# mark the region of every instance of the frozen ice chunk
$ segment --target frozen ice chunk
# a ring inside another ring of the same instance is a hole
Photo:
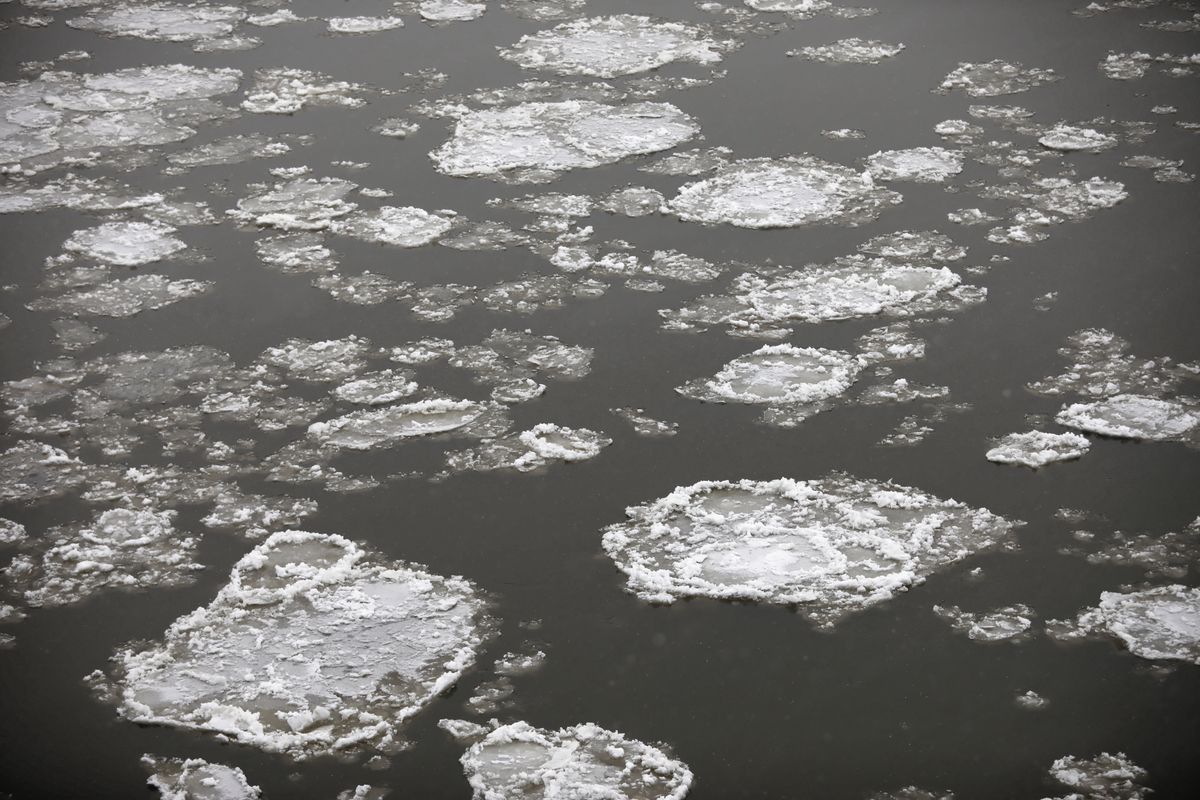
[[[475,448],[466,451],[450,453],[447,458],[448,467],[455,471],[485,471],[512,469],[523,472],[535,470],[555,461],[574,462],[590,459],[598,455],[602,449],[613,442],[610,438],[601,433],[584,428],[575,429],[551,423],[541,423],[528,430],[501,438],[486,441]]]
[[[379,32],[404,27],[403,18],[396,16],[384,16],[380,17],[366,16],[356,17],[333,17],[328,19],[327,27],[330,32],[342,34],[363,34]]]
[[[6,518],[0,518],[0,545],[10,545],[18,543],[26,539],[26,530],[24,525]],[[4,499],[10,499],[10,495],[6,495]],[[6,473],[5,478],[9,477]]]
[[[237,490],[222,490],[214,499],[213,509],[200,521],[209,528],[235,530],[247,538],[260,539],[279,529],[298,526],[303,519],[317,511],[318,507],[315,501],[282,496],[272,497],[255,494],[245,494]]]
[[[1141,534],[1129,536],[1119,533],[1114,534],[1115,540],[1098,551],[1087,554],[1088,563],[1101,563],[1142,567],[1148,576],[1156,577],[1160,576],[1178,579],[1185,577],[1195,565],[1200,565],[1200,517],[1183,530],[1159,534]]]
[[[1124,753],[1111,754],[1103,752],[1094,758],[1086,759],[1070,756],[1065,756],[1054,761],[1049,771],[1051,778],[1070,789],[1072,793],[1061,800],[1145,800],[1152,791],[1141,784],[1147,776],[1147,771],[1132,762]]]
[[[281,346],[268,348],[260,357],[263,362],[287,370],[290,376],[298,379],[318,382],[343,380],[356,374],[366,366],[366,357],[372,353],[371,342],[361,337],[351,335],[341,339],[314,342],[302,339],[290,339]]]
[[[341,536],[293,531],[274,534],[235,564],[228,583],[210,603],[176,620],[158,643],[117,651],[110,689],[120,714],[131,721],[207,731],[243,743],[300,757],[368,747],[386,750],[398,746],[398,726],[456,681],[471,664],[489,629],[484,598],[467,580],[437,576],[416,565],[378,560]]]
[[[1051,703],[1044,697],[1031,689],[1025,692],[1017,695],[1015,699],[1016,706],[1026,710],[1040,710],[1045,708]]]
[[[308,105],[337,106],[356,108],[363,106],[367,102],[360,96],[368,91],[367,87],[354,83],[336,80],[316,72],[293,68],[278,67],[255,71],[255,85],[248,92],[242,108],[253,113],[292,114]]]
[[[399,207],[385,206],[373,212],[357,212],[332,224],[331,230],[335,233],[373,242],[403,247],[417,247],[432,243],[453,226],[451,218],[414,207]]]
[[[647,71],[679,60],[711,65],[721,60],[723,51],[731,47],[733,43],[713,40],[704,29],[686,23],[658,20],[644,16],[621,14],[612,16],[581,19],[523,37],[509,49],[500,51],[502,56],[527,69],[542,69],[562,75],[583,75],[607,78]]]
[[[854,356],[846,352],[817,348],[801,348],[788,344],[766,346],[730,362],[711,378],[687,383],[675,390],[682,395],[707,402],[730,402],[760,404],[812,403],[842,394],[852,385],[862,365]]]
[[[67,20],[67,26],[111,36],[130,37],[158,41],[180,42],[210,39],[229,35],[246,16],[246,12],[234,6],[222,6],[149,2],[107,5]]]
[[[471,2],[467,0],[421,0],[418,10],[422,19],[431,22],[443,22],[466,21],[477,19],[486,12],[486,4],[479,2]]]
[[[1023,92],[1049,82],[1060,80],[1060,76],[1052,69],[1026,68],[1020,63],[995,60],[985,63],[960,62],[959,66],[947,75],[938,88],[940,92],[946,93],[955,88],[961,88],[973,97],[990,97]]]
[[[1026,638],[1032,626],[1035,615],[1031,608],[1022,604],[1000,607],[987,613],[974,613],[962,611],[958,606],[944,607],[936,604],[933,608],[935,614],[947,621],[956,632],[966,634],[970,639],[980,641],[996,641]]]
[[[876,792],[869,795],[868,800],[956,800],[953,792],[946,790],[934,791],[922,789],[914,785],[910,785],[891,792]]]
[[[130,222],[109,222],[96,227],[77,231],[65,242],[63,249],[107,263],[124,266],[138,266],[158,261],[174,253],[186,248],[186,244],[171,235],[177,229],[160,223]]]
[[[1014,464],[1037,468],[1055,462],[1076,459],[1084,455],[1090,447],[1090,442],[1086,437],[1071,433],[1057,434],[1035,431],[1024,433],[1015,433],[1006,435],[995,442],[995,446],[987,451],[986,458],[990,461],[1007,464]]]
[[[328,421],[314,423],[308,427],[308,439],[325,445],[358,450],[389,446],[407,438],[454,432],[464,435],[484,435],[499,424],[500,432],[508,425],[495,421],[504,415],[496,404],[462,400],[434,398],[406,404],[395,405],[376,410],[362,410]]]
[[[625,420],[630,424],[637,435],[651,438],[670,437],[676,435],[679,427],[677,423],[661,420],[648,416],[643,409],[630,407],[610,408],[612,413]]]
[[[164,800],[258,800],[261,796],[260,788],[249,784],[242,769],[209,762],[202,759],[185,759],[163,758],[146,755],[142,757],[143,766],[152,774],[147,783],[158,791]]]
[[[1121,438],[1194,441],[1200,425],[1200,404],[1190,398],[1165,399],[1133,394],[1122,394],[1092,402],[1072,404],[1064,407],[1054,419],[1060,424],[1086,432]]]
[[[867,158],[867,168],[872,176],[885,180],[908,180],[925,183],[936,182],[943,182],[948,178],[961,172],[963,167],[963,156],[961,152],[937,147],[920,147],[904,150],[880,151]]]
[[[875,219],[884,208],[902,201],[899,194],[874,185],[869,174],[860,174],[847,167],[808,156],[797,156],[780,159],[752,159],[735,162],[719,169],[713,177],[683,186],[668,206],[668,210],[687,220],[711,224],[726,223],[748,228],[772,228],[831,222],[840,222],[853,225]]]
[[[660,211],[664,203],[664,196],[656,190],[640,186],[629,186],[621,189],[615,190],[604,197],[601,202],[601,207],[611,213],[632,217],[646,216]]]
[[[1044,133],[1038,140],[1040,144],[1051,149],[1063,151],[1096,151],[1108,149],[1116,146],[1118,142],[1116,137],[1088,128],[1077,127],[1064,124],[1058,124]]]
[[[227,212],[239,221],[291,231],[310,231],[328,228],[334,219],[348,215],[357,206],[343,199],[358,186],[350,181],[328,178],[322,179],[299,178],[278,184],[272,188],[239,200],[236,209]]]
[[[523,721],[495,728],[465,752],[461,760],[475,800],[534,798],[603,798],[607,800],[683,800],[694,780],[689,768],[660,749],[588,723],[553,731],[534,727]]]
[[[1175,392],[1186,378],[1195,378],[1195,371],[1166,357],[1147,358],[1130,353],[1131,344],[1108,329],[1091,328],[1078,331],[1069,337],[1066,345],[1057,352],[1072,363],[1061,374],[1029,383],[1028,388],[1036,393],[1054,396],[1071,393],[1092,397],[1101,397],[1138,392],[1156,395]]]
[[[1200,589],[1175,584],[1130,592],[1102,592],[1098,606],[1081,613],[1074,623],[1053,623],[1049,628],[1058,638],[1069,639],[1093,635],[1107,635],[1119,640],[1135,655],[1152,660],[1181,660],[1200,665]]]
[[[908,487],[837,474],[817,481],[706,481],[681,488],[652,503],[626,509],[630,521],[605,528],[602,547],[627,576],[628,588],[646,601],[668,603],[688,596],[751,600],[798,606],[799,611],[822,627],[831,626],[846,615],[888,599],[936,571],[1005,539],[1014,524],[983,509],[973,509],[955,501],[945,501]]]
[[[67,526],[49,531],[45,536],[46,548],[40,558],[22,554],[3,573],[21,591],[26,602],[33,606],[59,606],[80,602],[98,591],[111,588],[134,589],[185,585],[195,581],[194,573],[203,567],[195,561],[196,538],[180,536],[171,524],[176,512],[117,508],[103,512],[89,525]]]
[[[43,298],[31,302],[27,307],[36,311],[52,310],[66,313],[116,317],[129,317],[146,310],[156,310],[183,300],[205,294],[214,286],[212,282],[188,279],[172,280],[156,274],[147,274],[103,283],[95,287],[55,297]]]
[[[166,159],[180,171],[205,166],[227,165],[240,163],[256,158],[267,158],[279,156],[290,152],[290,146],[282,141],[273,140],[262,134],[253,133],[245,135],[229,136],[199,145],[188,150],[169,154]]]
[[[905,45],[900,43],[892,44],[876,40],[866,40],[853,37],[840,40],[828,45],[806,47],[787,51],[787,55],[813,61],[826,62],[868,64],[876,64],[887,58],[894,57],[905,49]]]
[[[412,379],[412,373],[405,370],[394,370],[390,369],[363,375],[340,385],[331,392],[338,400],[365,405],[384,405],[416,393],[419,387]]]
[[[446,174],[459,177],[480,176],[497,179],[514,170],[530,169],[559,172],[573,168],[587,168],[615,162],[627,157],[669,149],[693,137],[699,130],[693,119],[669,103],[637,103],[617,106],[588,101],[523,103],[505,108],[467,111],[458,119],[451,140],[430,154],[438,170]]]
[[[798,14],[805,14],[822,10],[830,7],[831,3],[827,0],[744,0],[745,4],[751,8],[759,11],[784,12]]]

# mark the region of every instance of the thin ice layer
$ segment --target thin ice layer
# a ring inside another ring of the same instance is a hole
[[[557,798],[620,800],[683,800],[694,778],[689,768],[660,749],[590,723],[573,726],[553,731],[534,727],[525,722],[517,722],[494,729],[466,751],[461,760],[475,800]]]
[[[167,224],[135,222],[112,222],[74,232],[63,245],[65,250],[106,263],[122,266],[138,266],[158,261],[185,248],[185,243],[171,235],[177,230]]]
[[[848,614],[883,601],[953,563],[1004,540],[1015,524],[983,509],[974,509],[955,501],[945,501],[909,487],[837,474],[815,481],[706,481],[683,487],[656,501],[626,509],[629,521],[605,528],[602,547],[627,576],[628,589],[646,601],[664,603],[691,597],[750,600],[798,606],[799,611],[822,627],[829,627]]]
[[[962,171],[963,165],[963,156],[961,152],[938,147],[918,147],[905,150],[878,151],[867,159],[867,170],[873,177],[885,180],[905,180],[925,183],[942,182]]]
[[[1200,665],[1200,589],[1176,584],[1129,592],[1102,592],[1098,606],[1083,612],[1074,623],[1058,623],[1050,628],[1058,638],[1069,639],[1097,635],[1106,635],[1119,639],[1134,655],[1153,660],[1180,660]]]
[[[863,364],[849,353],[819,348],[801,348],[788,344],[768,345],[730,362],[711,378],[687,383],[675,390],[682,395],[707,402],[729,402],[773,405],[795,403],[812,403],[842,394],[852,385]]]
[[[1194,441],[1200,429],[1200,404],[1190,398],[1164,399],[1144,395],[1122,394],[1091,402],[1070,404],[1064,407],[1055,418],[1056,422],[1082,431],[1115,437],[1136,439]]]
[[[986,459],[997,463],[1021,465],[1033,468],[1038,468],[1050,463],[1080,458],[1090,449],[1090,442],[1086,437],[1072,433],[1056,434],[1039,431],[1008,434],[997,440],[992,448],[987,451]]]
[[[1147,776],[1146,770],[1138,766],[1122,752],[1113,754],[1103,752],[1093,758],[1081,758],[1074,756],[1066,756],[1055,760],[1048,771],[1051,778],[1070,789],[1071,794],[1060,800],[1145,800],[1153,791],[1141,784]]]
[[[496,421],[503,417],[496,404],[454,399],[432,398],[410,403],[353,412],[347,415],[327,421],[314,423],[308,427],[308,439],[322,445],[358,450],[389,446],[409,438],[456,432],[462,435],[485,435],[498,427],[501,431],[508,425]]]
[[[484,598],[467,580],[435,576],[419,566],[379,560],[341,536],[295,531],[276,533],[235,564],[228,583],[209,604],[176,620],[158,643],[118,650],[110,689],[121,716],[138,723],[167,725],[210,732],[263,749],[303,757],[363,747],[386,748],[397,746],[399,726],[457,680],[471,664],[489,629]]]
[[[142,758],[143,765],[151,774],[146,782],[159,792],[163,800],[257,800],[262,796],[259,787],[250,785],[241,769],[199,759],[161,758],[144,754]]]

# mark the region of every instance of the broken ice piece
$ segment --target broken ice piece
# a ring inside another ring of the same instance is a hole
[[[1072,433],[1056,434],[1037,431],[1008,434],[995,441],[995,446],[987,451],[986,458],[996,463],[1013,464],[1036,468],[1055,462],[1081,458],[1090,448],[1090,442],[1086,437]]]
[[[965,633],[970,639],[980,641],[989,641],[1014,640],[1027,637],[1035,615],[1031,608],[1022,604],[1018,604],[999,608],[985,613],[964,612],[957,606],[944,607],[937,604],[933,608],[934,613],[951,624],[952,629],[959,633]]]
[[[65,242],[64,249],[105,263],[123,266],[138,266],[158,261],[187,247],[185,243],[172,236],[176,229],[160,223],[130,222],[109,222],[93,228],[77,231]]]
[[[1055,637],[1066,640],[1095,635],[1108,635],[1121,641],[1134,655],[1153,660],[1181,660],[1200,665],[1200,589],[1176,584],[1129,592],[1102,592],[1099,605],[1080,614],[1076,621],[1048,623],[1048,628]]]
[[[1143,439],[1162,441],[1174,440],[1193,441],[1200,426],[1200,404],[1190,398],[1164,399],[1134,394],[1121,394],[1093,402],[1072,404],[1064,407],[1054,419],[1060,424],[1087,432],[1120,438]]]
[[[1054,761],[1049,771],[1051,778],[1070,789],[1073,793],[1063,800],[1145,800],[1152,791],[1141,784],[1147,775],[1146,771],[1132,762],[1124,753],[1111,754],[1103,752],[1090,760],[1067,755]]]
[[[163,800],[257,800],[262,796],[259,787],[250,785],[241,769],[197,759],[160,758],[144,754],[141,760],[143,765],[151,774],[147,783],[159,792]]]

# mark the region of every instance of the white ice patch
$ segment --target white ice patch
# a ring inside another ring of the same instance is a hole
[[[944,501],[913,488],[835,474],[817,481],[703,482],[680,488],[660,500],[626,509],[630,521],[605,528],[602,547],[627,576],[629,590],[648,602],[669,603],[688,596],[749,600],[798,606],[799,611],[822,627],[830,627],[846,615],[888,599],[936,571],[1003,540],[1015,524],[983,509],[975,510],[955,501]]]
[[[515,45],[499,54],[524,68],[546,70],[562,75],[581,75],[610,78],[647,71],[677,61],[711,64],[721,61],[723,52],[731,48],[733,43],[711,39],[704,29],[684,23],[659,20],[644,16],[622,15],[581,19],[522,37]]]
[[[1058,124],[1044,133],[1038,140],[1040,144],[1051,149],[1068,152],[1075,151],[1090,151],[1094,152],[1112,148],[1119,143],[1116,137],[1088,128],[1077,127],[1064,124]]]
[[[961,172],[963,167],[963,154],[959,151],[935,147],[919,147],[905,150],[879,151],[867,158],[867,169],[873,177],[884,180],[906,180],[925,183],[941,182]]]
[[[212,282],[188,279],[172,280],[156,274],[147,274],[107,282],[88,289],[53,297],[42,298],[29,303],[27,307],[36,311],[52,310],[66,313],[116,317],[129,317],[144,311],[162,308],[180,301],[207,293],[214,286]]]
[[[1070,639],[1098,635],[1106,635],[1117,638],[1135,655],[1151,660],[1181,660],[1200,665],[1200,589],[1176,584],[1129,592],[1102,592],[1098,606],[1081,613],[1075,622],[1050,623],[1050,630],[1057,638]]]
[[[6,518],[0,518],[0,545],[12,545],[24,541],[27,537],[25,526],[22,524]]]
[[[451,140],[430,154],[438,170],[449,175],[461,177],[480,176],[498,179],[515,170],[534,170],[555,173],[574,168],[588,168],[619,161],[627,157],[669,149],[693,137],[700,131],[693,119],[669,103],[637,103],[617,106],[588,101],[567,101],[553,103],[533,102],[497,109],[465,111],[457,121]]]
[[[1037,469],[1050,463],[1081,458],[1090,449],[1090,442],[1086,437],[1071,433],[1057,434],[1035,431],[1030,432],[1007,434],[996,441],[994,446],[986,452],[986,459],[997,463],[1021,465]]]
[[[553,731],[534,727],[523,721],[495,728],[465,752],[461,760],[475,800],[538,798],[592,798],[608,800],[683,800],[691,786],[693,775],[686,765],[657,748],[589,723]]]
[[[1026,68],[1020,63],[994,60],[986,63],[960,62],[959,66],[947,75],[938,88],[940,92],[946,93],[955,88],[961,88],[973,97],[990,97],[1023,92],[1044,84],[1062,79],[1053,69]]]
[[[675,436],[678,432],[678,423],[656,419],[646,414],[644,409],[629,407],[610,408],[610,412],[628,422],[637,435],[649,438],[661,438]]]
[[[329,228],[333,220],[351,213],[357,205],[343,199],[358,186],[347,180],[328,178],[321,179],[298,178],[278,184],[271,188],[258,186],[258,192],[238,201],[237,208],[226,212],[232,217],[242,222],[289,231],[315,231]]]
[[[360,450],[390,446],[408,438],[455,432],[468,435],[472,424],[478,422],[482,425],[500,413],[497,405],[464,400],[434,398],[377,409],[362,410],[331,420],[313,423],[308,429],[308,439],[321,444],[341,448]]]
[[[1049,770],[1050,777],[1070,789],[1071,794],[1058,800],[1145,800],[1153,791],[1141,784],[1147,776],[1147,772],[1135,764],[1123,753],[1110,754],[1103,752],[1094,758],[1089,759],[1067,756],[1055,760]]]
[[[263,362],[286,370],[291,377],[303,380],[318,382],[343,380],[354,375],[366,366],[365,358],[372,352],[369,340],[353,335],[341,339],[314,342],[302,339],[290,339],[280,346],[268,348],[260,357]]]
[[[120,3],[89,11],[66,21],[68,26],[109,36],[139,38],[153,41],[184,42],[205,40],[228,36],[246,16],[246,11],[234,6],[190,5],[158,2],[140,3]]]
[[[819,348],[802,348],[787,344],[765,346],[730,362],[711,378],[692,381],[676,389],[681,395],[702,401],[723,403],[728,402],[772,405],[813,403],[842,394],[851,387],[863,364],[850,353]]]
[[[784,12],[796,14],[805,14],[823,10],[831,6],[830,0],[744,0],[746,6],[759,11],[778,12]]]
[[[158,223],[134,222],[109,222],[93,228],[76,231],[64,244],[65,250],[106,263],[124,266],[137,266],[155,262],[186,248],[186,244],[173,236],[176,228]]]
[[[575,462],[594,458],[605,447],[613,443],[610,438],[601,433],[584,428],[575,429],[551,423],[541,423],[528,430],[498,439],[487,440],[475,448],[466,451],[450,453],[447,458],[447,464],[452,471],[488,471],[510,469],[525,472],[539,469],[553,462]]]
[[[787,51],[786,55],[812,61],[824,62],[864,64],[877,64],[887,58],[895,57],[906,48],[902,43],[892,44],[876,40],[866,40],[853,37],[840,40],[828,45],[806,47]]]
[[[339,536],[295,531],[275,534],[235,564],[228,583],[210,603],[176,620],[158,643],[117,651],[110,691],[121,715],[131,721],[207,731],[241,743],[300,757],[368,747],[387,750],[398,746],[398,727],[455,682],[472,663],[489,627],[484,599],[468,581],[429,574],[421,566],[375,560],[354,543]]]
[[[1135,394],[1121,394],[1092,402],[1071,404],[1064,407],[1054,419],[1060,424],[1086,432],[1121,438],[1144,439],[1163,441],[1173,440],[1194,441],[1200,424],[1200,403],[1190,398],[1165,399]]]
[[[255,74],[255,84],[248,92],[241,108],[253,113],[292,114],[308,105],[337,106],[355,108],[363,106],[367,102],[360,96],[368,91],[367,87],[355,83],[334,80],[328,76],[302,69],[280,67],[258,70]]]
[[[486,4],[467,0],[421,0],[418,10],[422,19],[431,22],[445,22],[468,21],[476,19],[483,15],[486,10]]]
[[[367,34],[402,28],[404,24],[402,17],[392,16],[373,17],[369,16],[359,16],[357,17],[334,17],[328,19],[327,26],[330,32],[342,34]]]
[[[753,159],[736,162],[720,168],[713,177],[683,186],[666,208],[686,220],[710,224],[725,223],[748,228],[778,228],[830,222],[838,222],[853,225],[875,219],[882,210],[901,201],[899,193],[875,186],[869,174],[856,172],[847,167],[808,156],[798,156],[779,159]]]
[[[331,224],[332,232],[372,242],[402,247],[418,247],[432,243],[451,228],[453,223],[451,218],[414,207],[400,207],[384,206],[376,211],[355,213]]]
[[[949,623],[954,631],[966,635],[973,640],[990,642],[1026,638],[1032,626],[1035,613],[1027,606],[1019,604],[1002,607],[985,613],[964,612],[957,606],[944,607],[937,604],[933,608],[934,613]]]
[[[412,373],[405,370],[393,370],[389,369],[364,375],[342,384],[333,390],[332,394],[338,399],[347,402],[364,405],[384,405],[412,395],[418,391],[419,386],[412,378]]]
[[[152,773],[147,783],[159,792],[163,800],[257,800],[262,796],[259,787],[250,785],[241,769],[199,759],[185,759],[163,758],[146,755],[142,757],[143,766]]]

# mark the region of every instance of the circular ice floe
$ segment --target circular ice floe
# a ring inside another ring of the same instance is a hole
[[[390,445],[402,439],[450,432],[464,428],[480,420],[488,411],[494,411],[492,404],[463,400],[441,399],[435,398],[373,410],[358,411],[332,420],[314,423],[308,427],[308,438],[323,444],[343,448],[361,450]]]
[[[373,242],[403,247],[418,247],[431,243],[451,228],[453,223],[450,218],[414,207],[399,207],[385,206],[373,212],[358,212],[344,219],[333,222],[331,229],[335,233]]]
[[[918,182],[943,182],[948,178],[961,172],[963,167],[963,156],[961,152],[938,147],[919,147],[911,149],[876,152],[867,159],[867,168],[872,176],[885,180],[908,180]]]
[[[476,19],[483,15],[487,8],[486,4],[479,2],[469,2],[469,0],[422,0],[418,8],[421,18],[429,22],[447,22],[468,21]]]
[[[996,515],[895,484],[837,475],[814,481],[777,480],[766,482],[702,482],[678,489],[662,499],[626,509],[629,521],[606,528],[602,547],[627,576],[628,588],[646,601],[667,603],[694,596],[799,605],[800,612],[822,626],[831,626],[847,614],[888,599],[932,573],[1004,538],[1014,524]]]
[[[123,266],[136,266],[155,262],[186,248],[186,244],[171,235],[177,230],[173,227],[155,222],[109,222],[95,227],[77,231],[63,244],[65,250],[92,258],[105,263]]]
[[[468,749],[461,760],[475,800],[534,798],[603,798],[607,800],[680,800],[686,796],[694,778],[688,767],[657,748],[589,723],[552,731],[534,727],[524,722],[515,722],[495,729]]]
[[[748,228],[777,228],[827,222],[861,223],[876,218],[883,208],[899,203],[902,198],[898,193],[875,186],[869,174],[856,172],[847,167],[806,156],[777,159],[755,159],[739,161],[719,169],[713,177],[683,186],[666,208],[683,219],[710,224],[725,223]]]
[[[484,599],[468,581],[431,574],[419,566],[375,561],[353,542],[335,535],[294,531],[276,533],[234,565],[229,582],[211,603],[176,620],[158,643],[117,651],[111,693],[121,715],[131,721],[208,731],[248,745],[301,757],[366,746],[386,749],[397,744],[397,727],[452,684],[471,665],[490,628]]]
[[[700,130],[693,119],[669,103],[637,103],[617,106],[588,101],[524,103],[504,108],[467,111],[459,118],[450,141],[430,154],[438,170],[452,176],[482,176],[498,178],[508,171],[527,169],[555,172],[576,168],[589,168],[618,161],[626,157],[669,149],[693,137]]]
[[[1039,143],[1048,148],[1063,151],[1097,151],[1111,148],[1118,144],[1118,140],[1114,137],[1089,128],[1076,127],[1063,124],[1059,124],[1050,129],[1038,139]]]
[[[1094,402],[1072,404],[1063,408],[1055,418],[1062,425],[1084,431],[1113,437],[1156,440],[1175,440],[1192,438],[1200,425],[1200,409],[1195,402],[1182,398],[1173,400],[1133,394],[1121,394]]]
[[[525,68],[547,70],[563,75],[584,75],[607,78],[647,71],[677,61],[689,61],[706,65],[721,61],[723,51],[732,47],[732,42],[717,42],[698,26],[635,15],[621,14],[612,16],[587,18],[570,22],[523,37],[509,49],[500,51],[501,56]]]
[[[1031,431],[1026,433],[1018,433],[1008,434],[996,441],[995,446],[987,451],[986,459],[997,463],[1014,464],[1037,468],[1053,462],[1077,459],[1086,453],[1090,447],[1090,441],[1085,437],[1074,433],[1055,434],[1038,431]]]
[[[831,3],[827,0],[744,0],[745,5],[755,10],[764,11],[799,13],[806,13],[818,11],[829,7]]]
[[[801,348],[788,344],[768,345],[728,363],[712,378],[690,382],[676,389],[681,395],[710,402],[732,402],[752,404],[772,404],[811,403],[841,394],[851,386],[862,366],[857,358],[846,352],[817,348]]]
[[[541,423],[519,434],[519,438],[539,459],[548,460],[579,461],[595,457],[611,440],[587,429],[570,429],[551,423]]]
[[[178,3],[139,3],[115,4],[86,12],[67,21],[69,27],[110,36],[139,38],[154,41],[182,42],[210,39],[229,35],[246,16],[246,11],[234,6],[187,5]]]
[[[200,759],[170,759],[144,755],[142,759],[143,766],[152,773],[147,782],[161,794],[162,800],[259,800],[261,793],[258,787],[250,785],[242,769]]]
[[[1149,659],[1182,660],[1200,665],[1200,588],[1173,585],[1126,593],[1102,592],[1099,606],[1080,615],[1077,625],[1082,633],[1106,633],[1121,640],[1133,654]]]

